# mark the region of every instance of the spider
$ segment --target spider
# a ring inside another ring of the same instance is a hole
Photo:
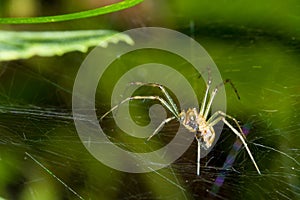
[[[245,141],[245,137],[239,124],[237,120],[231,116],[221,111],[217,111],[208,118],[208,116],[212,103],[217,92],[219,87],[229,82],[231,84],[237,95],[239,99],[239,95],[233,85],[229,79],[216,86],[208,100],[208,95],[211,84],[211,80],[207,81],[205,95],[203,99],[199,112],[198,112],[196,108],[189,108],[187,111],[183,110],[179,113],[176,105],[171,97],[163,85],[156,83],[131,82],[131,85],[145,86],[156,87],[160,89],[167,100],[159,96],[135,96],[129,97],[123,100],[118,104],[113,107],[100,118],[101,122],[104,117],[105,117],[119,106],[124,103],[128,101],[135,100],[157,100],[174,115],[164,120],[163,120],[159,126],[155,130],[147,139],[147,142],[160,131],[164,125],[175,119],[179,121],[185,128],[195,135],[195,139],[197,140],[197,175],[200,176],[200,152],[201,146],[206,149],[210,148],[213,143],[215,139],[215,132],[213,126],[217,124],[218,122],[223,121],[231,130],[242,142],[259,175],[261,173],[252,155],[252,154]],[[228,122],[226,118],[231,119],[235,123],[239,130],[237,130]]]

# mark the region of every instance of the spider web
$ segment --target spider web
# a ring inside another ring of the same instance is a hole
[[[215,25],[208,25],[205,31],[194,29],[193,34],[209,52],[219,68],[223,77],[232,79],[242,99],[238,101],[230,87],[226,87],[228,98],[228,106],[227,113],[238,119],[247,137],[247,143],[262,173],[258,175],[244,147],[231,131],[225,127],[217,144],[209,154],[201,160],[201,176],[196,176],[196,142],[174,163],[168,167],[154,172],[142,174],[133,174],[120,172],[105,166],[88,153],[79,139],[74,126],[71,108],[71,97],[72,85],[77,70],[60,66],[67,62],[71,66],[79,66],[85,56],[74,53],[58,58],[35,58],[25,61],[1,63],[2,68],[0,87],[1,104],[0,109],[0,152],[0,196],[10,199],[79,199],[122,199],[250,199],[264,198],[273,199],[300,199],[300,166],[299,133],[300,129],[299,116],[299,61],[299,41],[292,38],[284,38],[279,35],[271,36],[258,30],[242,30],[237,27],[222,27],[224,35],[216,32]],[[115,125],[112,117],[108,117],[101,125],[105,128],[108,138],[123,148],[133,151],[149,151],[163,146],[171,140],[179,125],[176,121],[165,126],[161,133],[149,144],[126,138],[126,134],[120,138],[115,135],[122,133]],[[134,102],[132,116],[141,125],[147,124],[148,109],[152,102]],[[110,109],[109,101],[104,97],[109,89],[105,87],[98,99],[98,109],[100,113]],[[197,91],[205,91],[199,75],[188,72],[186,76],[195,86]],[[188,33],[191,27],[185,24],[186,28],[181,31]],[[160,91],[139,91],[141,92],[158,93]],[[199,92],[200,101],[204,93]],[[239,36],[239,42],[233,42]]]

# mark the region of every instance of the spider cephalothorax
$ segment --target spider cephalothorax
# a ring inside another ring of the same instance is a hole
[[[202,147],[206,149],[210,148],[215,139],[215,132],[213,128],[208,124],[202,115],[198,112],[196,108],[191,109],[190,107],[187,111],[183,110],[179,115],[180,121],[189,131],[195,133],[195,135],[196,139],[200,142]]]
[[[198,114],[196,110],[197,109],[188,109],[187,111],[183,110],[179,115],[180,119],[180,121],[185,127],[186,128],[191,132],[198,132],[199,128],[198,119]]]

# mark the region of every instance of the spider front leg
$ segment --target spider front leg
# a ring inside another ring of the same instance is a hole
[[[147,100],[145,99],[152,100],[156,100],[160,101],[162,105],[166,107],[174,116],[176,116],[176,112],[174,112],[172,108],[165,100],[158,96],[132,96],[134,97],[129,97],[123,100],[118,104],[113,107],[103,115],[102,116],[100,119],[101,122],[105,116],[106,117],[108,114],[116,109],[121,105],[129,101],[134,100]]]
[[[141,86],[145,86],[156,87],[160,89],[163,94],[166,98],[169,104],[172,107],[173,111],[177,114],[174,116],[178,117],[179,116],[179,112],[177,107],[175,103],[163,85],[156,83],[152,83],[136,82],[132,82],[129,84],[134,85]]]
[[[234,90],[239,100],[240,98],[240,97],[237,91],[237,90],[233,84],[230,79],[226,79],[226,80],[215,87],[211,95],[207,105],[205,109],[205,106],[208,93],[211,83],[211,82],[209,79],[208,81],[205,96],[202,103],[200,111],[200,115],[204,117],[206,120],[209,113],[212,103],[220,87],[225,85],[226,83],[230,83],[230,84]],[[224,114],[226,115],[225,112]],[[231,118],[230,116],[229,118]]]
[[[102,116],[100,119],[102,121],[104,117],[105,117],[111,112],[118,108],[118,107],[126,102],[133,100],[146,100],[144,99],[156,100],[160,101],[160,103],[170,111],[174,116],[166,119],[161,123],[149,137],[147,140],[148,141],[155,135],[156,135],[163,126],[167,123],[174,119],[179,119],[177,114],[178,113],[173,110],[174,107],[169,105],[165,100],[158,96],[132,96],[134,97],[129,97],[125,99],[118,104],[113,107],[103,115]]]
[[[256,169],[259,175],[260,174],[261,176],[261,173],[258,167],[250,150],[244,138],[245,137],[239,125],[238,126],[241,132],[241,133],[236,130],[225,118],[226,117],[227,117],[234,120],[237,124],[237,120],[234,118],[220,111],[212,115],[210,119],[208,120],[209,126],[213,126],[217,124],[219,121],[223,121],[234,133],[236,135],[237,135],[242,142],[245,147],[248,154]],[[212,121],[211,120],[212,118],[216,116],[216,114],[220,114],[221,112],[221,115],[225,115],[226,116],[221,116],[217,118]]]

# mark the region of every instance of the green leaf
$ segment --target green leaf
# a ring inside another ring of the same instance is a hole
[[[67,52],[76,51],[86,52],[89,47],[100,45],[98,46],[106,47],[110,43],[116,43],[122,41],[128,44],[133,45],[133,40],[127,35],[113,31],[107,30],[81,30],[79,31],[63,31],[41,32],[22,32],[4,31],[0,31],[0,61],[6,61],[20,59],[26,59],[36,55],[41,56],[47,56],[62,55]]]
[[[142,2],[144,0],[125,0],[114,4],[102,7],[96,9],[79,12],[61,15],[51,16],[35,17],[21,18],[23,17],[17,18],[0,18],[0,24],[27,24],[42,23],[46,23],[64,21],[79,19],[96,16],[114,12],[126,9],[134,6]]]

